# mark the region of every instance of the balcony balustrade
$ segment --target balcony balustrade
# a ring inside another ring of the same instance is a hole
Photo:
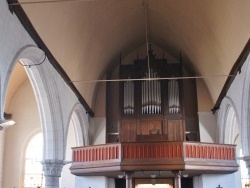
[[[197,173],[208,173],[227,172],[229,173],[237,171],[238,167],[237,163],[235,160],[235,145],[228,145],[193,142],[151,142],[145,143],[116,143],[110,144],[79,147],[73,148],[73,162],[71,168],[71,173],[78,175],[104,175],[126,171],[151,171],[155,170],[170,171],[180,170],[178,171],[194,171]]]

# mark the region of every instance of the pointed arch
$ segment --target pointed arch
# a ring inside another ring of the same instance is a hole
[[[219,117],[218,121],[219,129],[219,135],[218,139],[220,143],[229,144],[234,144],[235,142],[235,138],[236,140],[239,135],[239,129],[240,131],[239,122],[239,117],[237,112],[236,107],[233,101],[230,97],[226,96],[223,100],[221,104],[221,107],[219,111],[218,117]]]
[[[68,121],[73,125],[76,138],[76,145],[79,146],[84,146],[89,145],[89,124],[88,115],[86,112],[86,111],[80,103],[76,103],[73,108],[71,112],[71,114]]]
[[[5,99],[7,85],[9,81],[10,75],[15,63],[19,62],[23,65],[31,83],[37,101],[43,134],[44,146],[44,159],[54,159],[63,160],[64,142],[63,132],[64,128],[62,119],[62,115],[60,101],[58,94],[57,85],[53,74],[56,72],[45,56],[45,53],[37,47],[32,45],[28,45],[21,48],[17,53],[13,59],[8,69],[8,73],[5,80],[3,89],[5,89],[3,97]],[[35,64],[40,64],[36,66],[32,66]],[[42,60],[44,62],[41,64]]]

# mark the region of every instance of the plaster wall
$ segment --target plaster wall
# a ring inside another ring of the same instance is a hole
[[[81,177],[77,176],[76,179],[76,184],[75,188],[115,188],[115,186],[114,179],[109,178],[100,176],[93,177],[87,176],[89,177]]]
[[[4,157],[4,166],[3,183],[3,187],[21,187],[22,183],[22,172],[23,174],[22,168],[24,164],[22,160],[24,156],[24,149],[26,145],[27,140],[26,139],[32,135],[34,131],[40,128],[40,122],[38,110],[36,102],[32,88],[28,79],[16,93],[13,98],[10,106],[10,110],[12,113],[12,117],[16,124],[6,129]],[[41,147],[41,151],[43,148],[40,146],[37,147]]]
[[[95,117],[104,117],[106,114],[106,83],[98,83],[96,87],[97,87],[96,98],[95,96],[93,104],[95,104],[95,106],[93,110],[95,114]]]
[[[249,155],[249,144],[248,142],[249,138],[247,128],[248,130],[249,108],[248,106],[249,102],[249,88],[250,60],[250,55],[248,55],[248,57],[245,62],[241,68],[241,71],[239,72],[238,73],[230,87],[226,95],[221,104],[220,108],[217,113],[218,115],[217,121],[218,127],[224,126],[220,124],[222,123],[224,119],[224,113],[223,109],[226,109],[226,105],[229,105],[223,101],[229,100],[234,110],[235,116],[236,114],[236,119],[239,126],[239,129],[241,141],[241,145],[243,149],[243,154],[248,155]]]
[[[216,124],[216,120],[214,114],[211,113],[213,112],[198,112],[199,119],[199,123],[200,139],[201,142],[206,142],[213,143],[215,142],[216,134],[216,128],[217,128]]]
[[[213,109],[214,101],[213,103],[212,98],[210,94],[209,95],[209,91],[206,86],[204,82],[200,79],[196,79],[197,93],[198,107],[198,111],[201,112],[206,112],[211,111],[212,107]]]
[[[14,64],[13,59],[18,51],[24,46],[29,45],[35,45],[33,41],[21,24],[19,20],[17,19],[16,15],[11,13],[8,8],[7,1],[4,0],[0,1],[0,36],[0,68],[1,84],[0,84],[2,89],[0,89],[1,93],[1,100],[0,113],[2,117],[5,100],[5,91],[4,89],[7,85],[8,75],[12,70],[11,71],[13,64]]]
[[[69,164],[64,165],[60,179],[60,187],[65,188],[73,188],[75,185],[75,176],[71,174],[69,169],[71,165],[72,157],[72,152],[71,148],[74,147],[76,147],[76,143],[74,129],[71,123],[68,130],[67,142],[66,149],[65,162]]]
[[[248,101],[244,101],[243,98],[244,91],[247,92],[248,92],[245,84],[246,81],[249,76],[250,56],[249,54],[248,57],[242,67],[240,72],[238,72],[226,95],[233,103],[235,108],[235,111],[239,118],[238,121],[239,121],[238,124],[240,125],[242,124],[241,113],[242,115],[242,110],[246,110],[244,109],[242,109],[243,104],[247,102]]]
[[[223,175],[219,174],[204,174],[198,177],[195,177],[193,183],[193,187],[196,188],[207,188],[218,187],[219,185],[224,188],[240,188],[241,186],[237,180],[236,182],[236,176],[238,176],[234,173],[232,174],[227,174]]]
[[[106,144],[106,118],[104,117],[93,117],[95,118],[91,118],[90,123],[89,136],[90,134],[90,145]]]
[[[28,136],[35,130],[41,128],[41,126],[38,109],[33,90],[28,80],[26,81],[13,96],[12,101],[9,103],[8,110],[12,115],[16,123],[13,127],[10,127],[1,133],[0,137],[1,141],[0,150],[5,152],[1,152],[0,161],[0,183],[3,179],[3,185],[0,184],[0,187],[20,187],[22,180],[22,165],[21,161],[23,147]],[[17,60],[17,56],[24,46],[31,45],[35,45],[34,41],[30,37],[17,18],[16,15],[11,13],[5,0],[0,2],[0,68],[0,83],[0,93],[0,113],[2,118],[6,96],[6,90],[8,85],[9,77]],[[66,145],[67,128],[71,112],[75,104],[79,102],[75,95],[61,77],[50,64],[48,65],[51,77],[45,77],[45,79],[53,79],[58,93],[54,93],[60,102],[60,107],[62,122],[56,130],[62,130],[63,134],[56,135],[56,137],[62,145]],[[63,153],[64,149],[62,146],[55,148]],[[49,142],[53,143],[53,138],[47,138]],[[83,115],[86,120],[89,115]],[[3,169],[3,174],[2,171],[1,164],[4,164]],[[6,137],[2,136],[6,133]]]
[[[245,78],[248,77],[247,68],[249,66],[249,62],[247,62],[242,66],[241,71],[240,75],[239,73],[238,73],[234,80],[234,81],[230,87],[226,95],[226,96],[232,100],[236,111],[236,115],[237,113],[240,117],[240,115],[242,112],[242,106],[244,102],[242,99],[243,99],[244,83]],[[241,117],[239,120],[239,126],[241,123]]]

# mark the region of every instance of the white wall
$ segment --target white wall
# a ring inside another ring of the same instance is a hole
[[[241,145],[243,149],[243,154],[248,155],[249,155],[250,151],[249,144],[249,137],[248,133],[249,121],[249,101],[250,75],[250,57],[249,55],[244,64],[241,68],[241,72],[239,73],[238,73],[229,89],[226,95],[226,98],[224,98],[218,111],[218,127],[220,127],[224,125],[219,124],[223,122],[223,116],[225,113],[222,109],[227,109],[225,105],[227,105],[227,103],[224,104],[223,102],[230,99],[230,101],[234,109],[238,125],[239,125],[239,129],[241,141]]]
[[[90,145],[106,144],[106,118],[104,117],[93,117],[95,118],[91,118],[90,123],[89,133],[90,137]]]
[[[219,185],[223,188],[239,188],[242,186],[238,184],[237,185],[236,177],[235,173],[231,174],[223,174],[225,175],[217,174],[204,174],[198,177],[195,177],[193,183],[193,188],[215,188],[219,186]]]
[[[86,176],[88,177],[78,177],[77,175],[76,180],[76,184],[75,188],[115,188],[115,184],[113,179],[108,178],[100,176],[92,177]]]
[[[19,89],[14,96],[11,102],[10,106],[10,110],[12,113],[12,117],[16,124],[6,129],[5,142],[4,159],[3,188],[11,187],[9,188],[16,187],[21,187],[22,179],[22,169],[23,161],[21,161],[24,153],[23,152],[25,148],[25,142],[27,138],[35,130],[40,128],[40,122],[38,110],[34,94],[32,91],[32,88],[28,79]],[[42,146],[40,146],[42,151]]]
[[[72,152],[71,147],[75,147],[76,146],[76,142],[74,130],[72,124],[70,124],[69,127],[68,132],[67,143],[66,150],[65,161],[70,163],[67,164],[63,166],[65,167],[63,167],[60,179],[60,188],[71,188],[75,187],[75,176],[71,174],[69,169],[71,165],[70,161],[72,161]]]
[[[9,8],[6,0],[1,0],[0,3],[0,67],[1,85],[0,83],[1,89],[0,88],[1,93],[0,97],[1,101],[0,111],[1,115],[3,112],[5,97],[5,90],[2,88],[6,87],[6,82],[7,76],[10,72],[10,65],[14,63],[13,61],[14,57],[16,54],[23,46],[28,45],[35,45],[33,41],[21,24],[19,20],[17,19],[16,15],[11,13],[9,10]]]
[[[214,114],[211,113],[213,112],[200,112],[198,113],[199,119],[199,124],[200,136],[200,140],[201,142],[205,142],[214,143],[215,142],[216,124],[216,120]]]

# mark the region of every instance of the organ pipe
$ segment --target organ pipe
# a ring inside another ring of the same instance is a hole
[[[160,81],[156,80],[152,80],[150,81],[143,81],[142,84],[141,93],[142,91],[142,114],[160,114],[161,112],[161,96]],[[153,70],[151,70],[152,79],[153,78],[158,78],[158,77],[155,71]],[[148,78],[148,74],[147,73],[145,77],[142,78]]]
[[[179,93],[179,88],[178,81],[174,79],[173,79],[168,82],[168,98],[169,110],[169,114],[178,114],[180,112],[180,108]]]
[[[134,83],[130,81],[126,81],[125,83],[124,81],[124,106],[123,104],[124,114],[126,115],[130,115],[134,114]]]

